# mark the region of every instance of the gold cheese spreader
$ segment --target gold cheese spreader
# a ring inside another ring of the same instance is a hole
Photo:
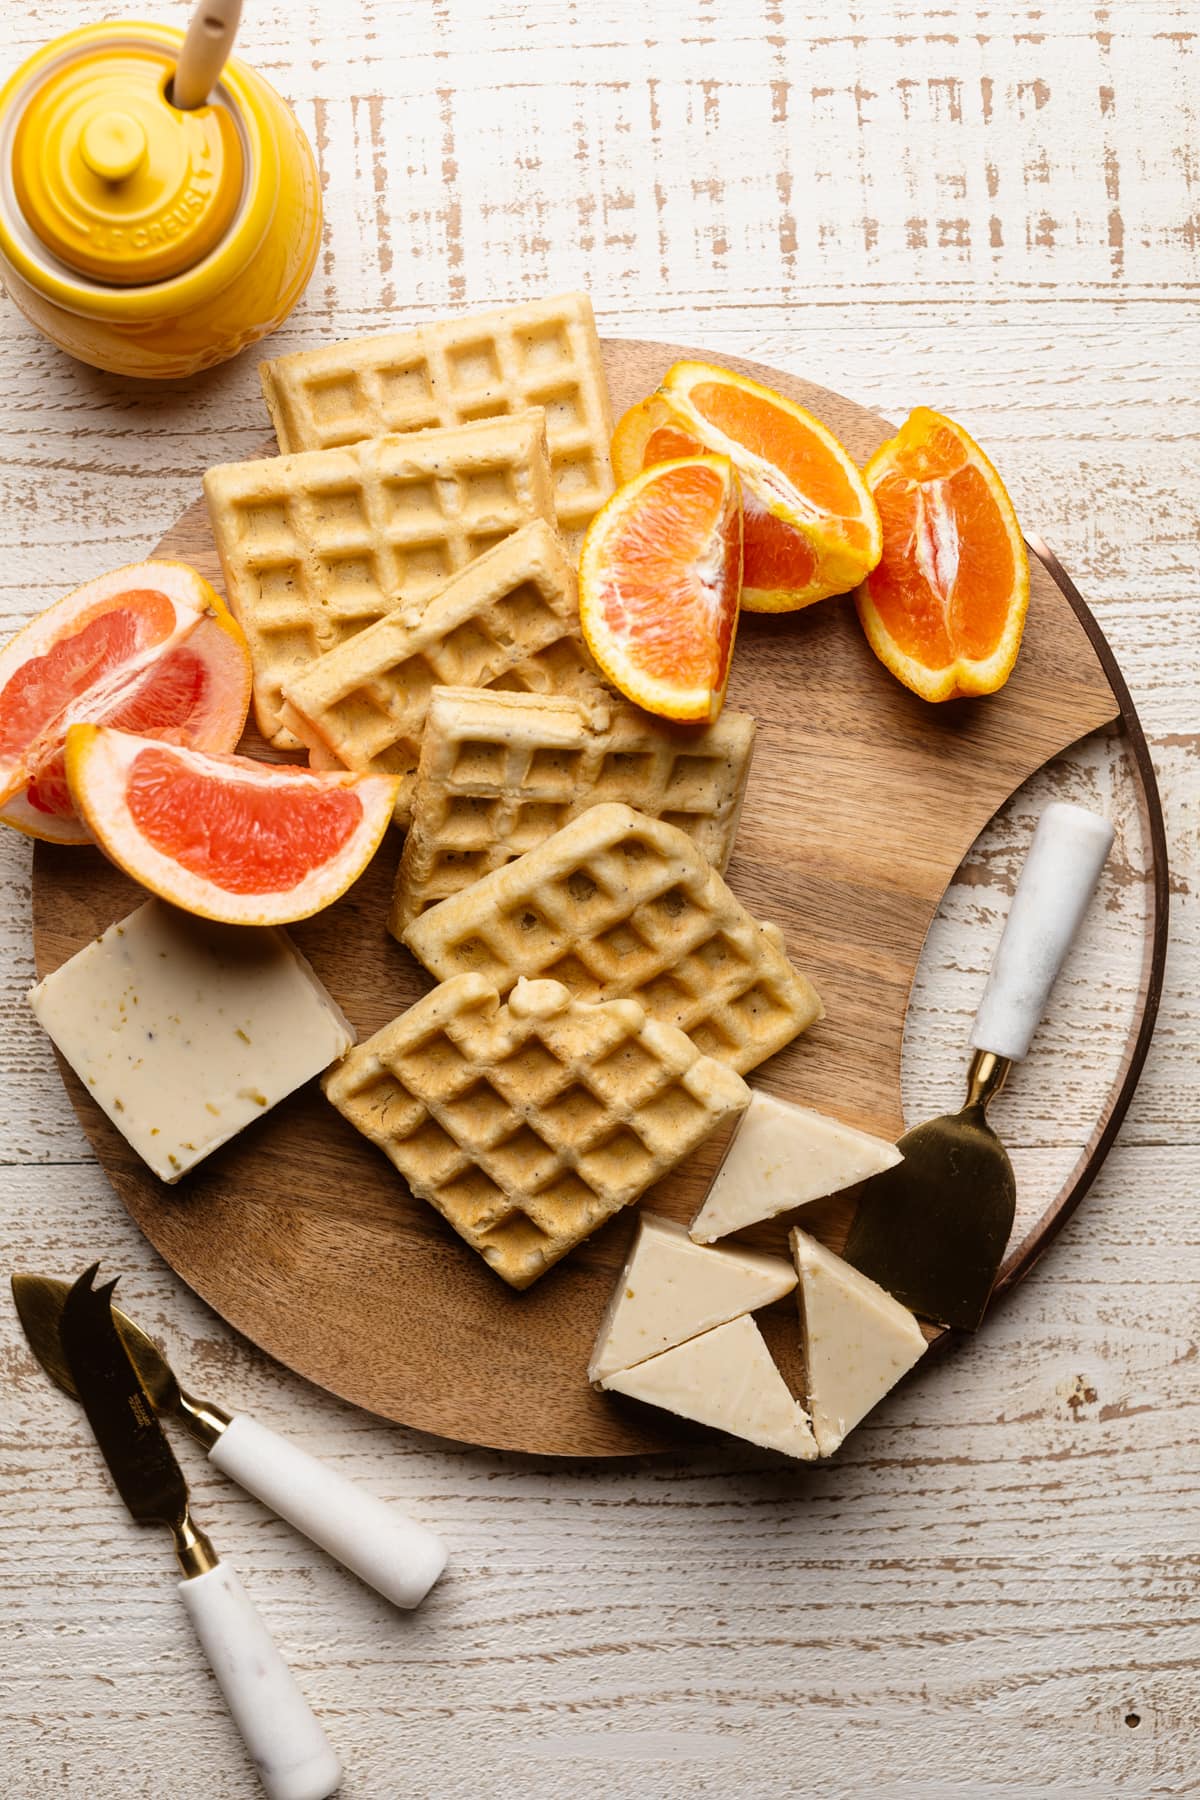
[[[1111,824],[1084,808],[1057,801],[1044,810],[1031,844],[971,1035],[973,1051],[966,1103],[960,1111],[917,1126],[898,1141],[904,1161],[865,1183],[843,1255],[922,1318],[972,1331],[982,1319],[1012,1228],[1017,1193],[1011,1162],[986,1117],[987,1106],[1003,1086],[1012,1066],[1025,1057],[1054,983],[1090,901],[1114,838]]]

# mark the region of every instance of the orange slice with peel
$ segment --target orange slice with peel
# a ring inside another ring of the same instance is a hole
[[[579,584],[581,625],[585,641],[602,671],[626,697],[654,714],[681,721],[715,721],[723,704],[737,626],[742,557],[742,521],[738,480],[729,458],[701,454],[652,465],[616,491],[589,526],[580,557]]]
[[[349,772],[328,773],[185,749],[103,726],[79,724],[69,728],[66,749],[66,773],[74,806],[109,857],[152,893],[198,916],[238,924],[281,924],[306,917],[333,903],[360,875],[383,839],[399,789],[400,777]]]
[[[629,408],[618,422],[611,443],[610,452],[614,475],[619,484],[630,481],[645,468],[657,463],[703,453],[704,447],[697,438],[676,422],[668,404],[659,394],[653,394]]]
[[[977,444],[953,421],[927,408],[918,408],[868,463],[864,475],[880,510],[884,540],[883,557],[856,595],[858,613],[873,651],[890,671],[913,692],[932,702],[996,692],[1010,676],[1019,650],[1029,599],[1029,569],[1026,549],[1012,504],[997,472]]]
[[[629,410],[619,422],[612,444],[613,467],[620,481],[653,462],[705,450],[730,456],[741,480],[744,512],[744,562],[742,606],[751,611],[791,611],[854,588],[878,560],[882,540],[876,508],[849,453],[815,416],[770,388],[715,365],[685,361],[672,366],[656,394]]]
[[[68,726],[79,721],[105,722],[150,737],[216,751],[231,750],[242,733],[249,705],[251,664],[243,632],[214,590],[193,568],[179,563],[156,561],[124,567],[83,586],[45,611],[0,651],[0,821],[36,837],[65,844],[91,841],[71,804],[63,762],[63,746]]]

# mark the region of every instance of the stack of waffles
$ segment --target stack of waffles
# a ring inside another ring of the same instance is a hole
[[[673,726],[623,702],[600,677],[581,639],[575,565],[585,527],[612,492],[610,404],[590,302],[573,295],[298,353],[261,365],[263,390],[282,454],[210,470],[204,486],[229,598],[251,644],[256,725],[276,750],[306,752],[313,766],[399,773],[396,822],[406,833],[387,926],[440,983],[427,997],[350,1054],[326,1081],[329,1098],[506,1281],[523,1288],[749,1103],[743,1075],[821,1016],[819,997],[789,961],[779,931],[752,918],[725,883],[753,749],[754,720],[732,710],[708,728]]]

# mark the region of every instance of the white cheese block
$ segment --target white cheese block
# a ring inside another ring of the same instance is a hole
[[[692,1242],[682,1224],[644,1212],[628,1258],[615,1287],[596,1340],[588,1373],[593,1383],[738,1316],[755,1310],[791,1292],[796,1283],[795,1269],[783,1258],[741,1249],[705,1249]]]
[[[707,1244],[733,1231],[838,1192],[904,1160],[894,1144],[824,1115],[756,1090],[740,1121],[702,1207],[689,1228],[694,1240]]]
[[[281,930],[215,924],[152,900],[89,944],[29,992],[34,1014],[90,1093],[156,1175],[170,1183],[344,1053],[356,1041],[353,1029],[289,938]]]
[[[920,1359],[928,1344],[914,1315],[877,1284],[801,1230],[794,1229],[790,1239],[800,1283],[799,1293],[809,1408],[820,1454],[828,1457],[858,1423]]]
[[[602,1386],[798,1459],[813,1460],[819,1452],[807,1415],[789,1391],[755,1322],[745,1314],[629,1368],[606,1377]]]

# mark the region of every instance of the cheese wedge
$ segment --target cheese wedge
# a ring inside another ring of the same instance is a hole
[[[808,1402],[820,1455],[831,1455],[849,1433],[923,1355],[927,1343],[915,1316],[882,1288],[803,1231],[795,1228],[789,1235],[798,1275]]]
[[[728,1233],[833,1194],[898,1164],[903,1158],[893,1144],[819,1113],[756,1090],[731,1142],[702,1207],[689,1228],[693,1240],[708,1244]]]
[[[629,1368],[606,1377],[601,1386],[806,1462],[817,1457],[818,1448],[806,1413],[787,1388],[755,1322],[745,1314]]]
[[[707,1250],[693,1243],[682,1224],[644,1212],[628,1258],[617,1282],[597,1336],[588,1373],[594,1383],[790,1293],[797,1283],[794,1268],[782,1258],[742,1249]]]

